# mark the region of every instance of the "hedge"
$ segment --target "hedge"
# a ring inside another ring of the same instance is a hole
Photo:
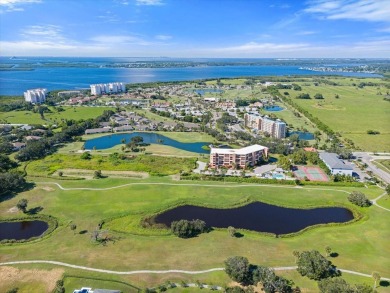
[[[252,177],[225,176],[200,175],[198,174],[183,174],[180,176],[180,180],[189,180],[210,181],[229,182],[244,183],[265,184],[288,185],[297,185],[295,180],[288,180],[268,179]],[[358,182],[334,182],[312,181],[299,181],[299,185],[329,186],[352,187],[365,187],[364,183]]]

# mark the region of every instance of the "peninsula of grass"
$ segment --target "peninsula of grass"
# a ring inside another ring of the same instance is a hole
[[[146,172],[152,175],[171,175],[179,173],[183,171],[188,172],[195,168],[196,168],[196,158],[184,158],[142,155],[133,156],[131,155],[126,155],[123,159],[118,156],[106,156],[93,153],[90,159],[83,159],[81,154],[54,154],[38,160],[30,162],[27,166],[26,169],[27,174],[31,176],[49,176],[59,170],[64,169],[98,170],[102,170],[104,176],[104,170],[109,171],[127,171]]]

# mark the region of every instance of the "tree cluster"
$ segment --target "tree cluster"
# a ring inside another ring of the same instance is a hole
[[[261,282],[263,289],[266,293],[283,292],[293,292],[292,290],[293,282],[275,274],[274,270],[267,267],[251,265],[246,257],[238,256],[234,257],[228,258],[225,262],[225,271],[231,279],[244,285],[256,285]],[[246,292],[244,291],[240,291],[232,288],[230,292]]]
[[[300,94],[295,98],[300,99],[311,99],[310,95],[307,93],[303,93],[301,94]]]
[[[62,132],[54,134],[53,136],[40,139],[41,140],[27,142],[26,147],[18,152],[15,158],[20,161],[27,161],[41,158],[55,151],[55,145],[66,142],[72,141],[73,137],[84,134],[86,129],[91,128],[98,127],[100,122],[109,120],[109,117],[115,112],[108,110],[98,117],[94,119],[89,119],[85,121],[81,120],[82,121],[69,120],[65,121],[62,128]]]
[[[335,268],[329,260],[328,260],[317,251],[314,250],[310,251],[304,251],[298,254],[297,265],[298,266],[297,270],[302,276],[306,276],[310,279],[317,280],[317,281],[325,278],[336,276],[337,272]]]
[[[346,293],[372,293],[376,292],[374,289],[369,286],[365,284],[358,284],[352,285],[348,283],[343,279],[340,277],[336,277],[334,278],[329,278],[321,280],[318,282],[318,286],[321,293],[337,293],[341,292]]]
[[[182,219],[184,220],[174,221],[171,224],[171,230],[173,234],[181,238],[189,238],[197,236],[199,234],[206,232],[208,230],[204,221],[198,219],[190,221]]]
[[[24,186],[26,182],[23,176],[23,175],[18,172],[7,172],[5,173],[0,173],[0,195],[17,190]]]
[[[362,193],[357,191],[352,191],[348,196],[348,200],[352,203],[358,206],[363,207],[367,207],[371,205],[371,201]]]

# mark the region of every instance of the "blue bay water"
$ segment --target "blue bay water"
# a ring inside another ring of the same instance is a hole
[[[57,90],[61,89],[66,90],[89,88],[89,84],[100,83],[115,82],[136,83],[162,81],[175,81],[194,80],[210,78],[225,78],[259,76],[278,76],[301,75],[321,75],[330,74],[325,72],[317,72],[298,68],[301,66],[271,65],[261,65],[213,66],[191,67],[161,68],[123,68],[91,67],[59,67],[58,63],[80,62],[85,66],[89,64],[104,66],[104,65],[117,62],[117,58],[82,58],[25,58],[9,60],[9,58],[1,57],[0,64],[18,64],[14,67],[19,67],[25,64],[34,62],[37,66],[43,62],[51,62],[58,64],[55,67],[38,67],[28,71],[0,71],[0,95],[22,95],[24,91],[34,88],[46,88],[49,90]],[[332,72],[331,74],[349,76],[379,76],[366,73],[338,72]],[[120,59],[121,62],[135,62],[131,57],[127,59]]]

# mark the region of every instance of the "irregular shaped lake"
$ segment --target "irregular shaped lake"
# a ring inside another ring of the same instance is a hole
[[[142,132],[134,132],[132,133],[123,133],[104,136],[92,139],[86,141],[84,145],[85,149],[92,149],[96,146],[96,149],[105,149],[113,147],[118,144],[122,144],[122,139],[126,139],[126,143],[130,142],[131,138],[137,136],[141,136],[144,141],[142,142],[149,144],[161,144],[170,146],[187,151],[191,152],[200,153],[207,153],[211,152],[202,148],[202,146],[211,144],[207,142],[202,142],[186,143],[180,142],[167,137],[156,133]]]
[[[334,207],[307,209],[297,209],[281,207],[258,202],[254,202],[245,206],[231,209],[219,209],[207,208],[189,205],[181,206],[175,208],[158,215],[154,219],[155,223],[165,224],[169,227],[172,221],[177,221],[183,219],[189,220],[198,219],[205,221],[208,226],[219,228],[226,228],[230,226],[238,228],[262,232],[274,233],[278,235],[297,232],[307,227],[319,224],[336,223],[343,223],[354,219],[352,212],[346,208]]]
[[[7,222],[0,222],[0,240],[11,239],[19,240],[32,238],[33,237],[38,237],[42,235],[49,227],[47,222],[43,221],[33,220],[35,221],[29,221]]]

